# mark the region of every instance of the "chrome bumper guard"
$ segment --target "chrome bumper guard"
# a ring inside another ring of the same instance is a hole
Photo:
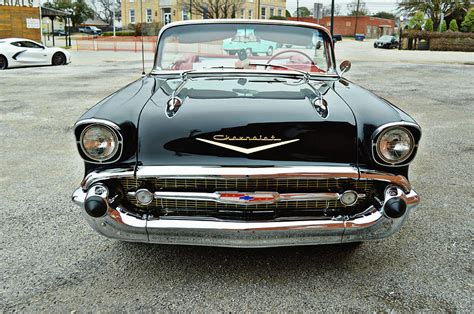
[[[98,232],[107,237],[127,241],[172,244],[237,247],[268,247],[302,245],[326,244],[352,242],[385,238],[398,231],[411,210],[419,204],[419,197],[404,177],[366,171],[356,172],[358,178],[385,180],[390,183],[385,192],[385,198],[381,203],[380,209],[371,206],[361,213],[351,217],[341,217],[324,219],[289,221],[270,221],[258,222],[213,220],[208,218],[158,217],[138,216],[129,212],[122,205],[110,206],[107,201],[107,211],[104,216],[96,218],[89,215],[83,210],[84,215],[89,224]],[[85,201],[88,196],[88,188],[108,178],[116,178],[131,174],[118,171],[112,171],[107,174],[103,172],[90,175],[83,181],[82,188],[77,189],[72,196],[72,200],[83,209]],[[350,178],[355,178],[354,168],[346,167],[340,167],[323,171],[317,167],[312,167],[312,172],[292,171],[284,171],[280,167],[277,175],[305,177],[312,176],[328,176]],[[395,197],[402,199],[407,205],[405,214],[399,218],[390,218],[385,214],[383,209],[386,202]],[[154,169],[141,169],[142,175],[145,171],[150,176],[162,176],[164,172],[156,171],[158,167]],[[175,175],[184,169],[171,170],[167,167],[161,167]],[[246,177],[258,176],[271,174],[264,173],[260,174],[246,175]],[[195,172],[191,177],[200,176],[205,174]],[[212,168],[212,172],[217,175],[216,168]],[[340,168],[348,168],[352,171],[344,171]]]

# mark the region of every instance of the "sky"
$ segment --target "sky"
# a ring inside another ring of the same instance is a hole
[[[374,14],[378,12],[383,11],[394,13],[397,7],[397,0],[360,0],[365,2],[370,14]],[[305,6],[312,10],[314,3],[318,2],[323,4],[323,7],[331,7],[331,0],[299,0],[300,7]],[[341,5],[341,14],[347,14],[347,4],[353,1],[350,0],[335,0],[335,5]],[[292,14],[296,10],[296,6],[297,0],[287,0],[287,8]]]

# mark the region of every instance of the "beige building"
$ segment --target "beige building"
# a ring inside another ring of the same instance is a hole
[[[166,24],[172,22],[193,19],[203,19],[207,18],[205,13],[201,14],[196,13],[193,9],[191,14],[189,8],[193,1],[191,0],[140,0],[122,0],[122,23],[125,28],[131,24],[141,23],[143,17],[143,23],[161,23]],[[284,17],[286,12],[286,0],[242,0],[242,6],[235,13],[236,18],[245,19],[269,19],[273,16],[280,16]],[[142,12],[139,11],[142,6]]]

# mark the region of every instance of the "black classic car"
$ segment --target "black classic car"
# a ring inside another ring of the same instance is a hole
[[[420,127],[410,116],[395,106],[342,77],[351,66],[347,60],[336,70],[333,43],[327,29],[318,25],[298,22],[237,20],[202,20],[168,24],[160,31],[154,65],[150,73],[104,99],[84,114],[75,125],[74,131],[79,152],[85,163],[85,177],[71,199],[81,207],[87,222],[102,235],[124,241],[237,247],[261,247],[356,242],[387,237],[397,231],[420,199],[408,180],[409,163],[414,159],[421,135]],[[224,49],[224,43],[244,29],[264,40],[277,43],[278,47],[271,56],[249,54],[244,50],[230,56]],[[322,45],[311,45],[313,38],[322,38]]]
[[[384,35],[377,39],[374,43],[374,48],[386,48],[388,49],[397,48],[399,43],[398,42],[397,38],[394,36]]]

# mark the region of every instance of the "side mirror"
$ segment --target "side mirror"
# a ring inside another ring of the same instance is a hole
[[[341,75],[344,74],[344,73],[349,71],[351,67],[351,62],[347,60],[343,60],[345,61],[342,61],[340,65]]]

